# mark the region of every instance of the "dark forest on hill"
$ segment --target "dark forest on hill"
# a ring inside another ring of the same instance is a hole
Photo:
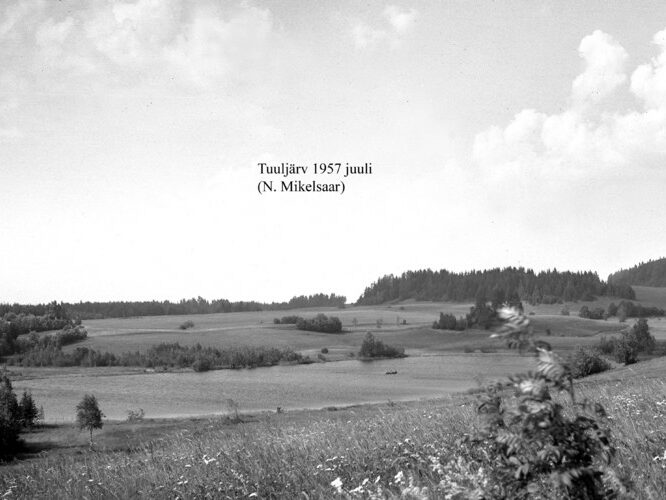
[[[655,260],[651,260],[645,263],[641,263],[628,269],[623,269],[611,274],[608,278],[608,282],[616,285],[620,284],[657,287],[666,287],[666,258],[662,258]]]
[[[612,296],[628,299],[635,299],[635,294],[632,288],[626,284],[604,283],[595,272],[575,272],[550,270],[537,273],[530,269],[508,267],[510,268],[455,273],[444,270],[436,271],[430,270],[408,271],[399,276],[389,275],[382,277],[366,289],[357,301],[357,305],[374,305],[396,300],[463,301],[477,300],[481,297],[501,303],[507,300],[518,299],[534,304],[584,300],[592,300],[598,296]]]

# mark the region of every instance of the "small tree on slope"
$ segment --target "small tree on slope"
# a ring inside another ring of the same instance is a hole
[[[90,448],[93,449],[93,429],[101,429],[103,425],[102,420],[104,416],[99,407],[95,396],[86,394],[76,407],[77,417],[77,424],[81,430],[88,429],[90,433]]]

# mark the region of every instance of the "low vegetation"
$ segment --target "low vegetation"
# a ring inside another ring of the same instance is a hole
[[[617,372],[623,383],[598,381],[573,384],[567,367],[548,351],[543,351],[535,373],[515,376],[501,388],[495,384],[478,399],[465,394],[448,400],[417,402],[300,413],[282,412],[234,426],[227,417],[180,424],[181,429],[160,439],[138,440],[121,449],[44,457],[18,465],[0,476],[0,494],[11,498],[82,497],[277,498],[392,498],[659,498],[666,489],[666,430],[654,425],[655,419],[666,418],[666,388],[660,377],[649,379],[628,371]]]
[[[361,359],[384,358],[398,358],[405,357],[404,349],[384,344],[381,340],[377,340],[371,332],[367,332],[360,349],[358,355]]]
[[[87,347],[78,347],[70,352],[51,346],[41,349],[35,349],[23,354],[14,356],[7,359],[8,364],[22,366],[56,366],[60,367],[77,366],[93,367],[98,366],[138,366],[148,368],[162,367],[191,368],[197,371],[207,371],[213,369],[229,368],[234,369],[276,365],[282,362],[293,363],[309,363],[309,359],[290,349],[281,349],[269,347],[231,347],[223,349],[204,347],[199,344],[192,346],[183,346],[177,343],[163,343],[151,347],[145,352],[126,352],[118,356],[107,352],[101,353]]]
[[[193,321],[191,320],[187,320],[178,326],[182,330],[186,330],[194,327],[195,325]]]
[[[329,317],[321,313],[310,319],[298,318],[296,325],[299,330],[303,330],[326,333],[342,333],[342,324],[339,318],[333,316]]]

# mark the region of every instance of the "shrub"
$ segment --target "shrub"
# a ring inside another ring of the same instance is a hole
[[[144,410],[141,408],[137,409],[139,410],[128,410],[127,422],[140,422],[144,420],[145,414]]]
[[[611,367],[607,360],[602,357],[598,353],[593,350],[587,349],[579,346],[569,359],[569,364],[573,378],[580,378],[605,371],[609,370]]]
[[[328,354],[329,352],[328,348],[324,347],[321,349],[321,353],[324,354]]]
[[[614,348],[613,352],[616,360],[618,363],[622,363],[626,365],[633,364],[638,361],[637,356],[637,351],[635,346],[627,340],[625,336],[623,336],[620,338],[615,340],[613,348]]]
[[[390,358],[405,357],[404,349],[391,346],[385,344],[379,340],[375,339],[371,332],[367,332],[358,355],[363,358],[390,357]]]
[[[614,353],[615,339],[612,338],[610,339],[604,336],[600,340],[597,349],[603,354],[610,355]]]
[[[186,330],[194,327],[195,326],[193,321],[189,320],[188,320],[184,322],[178,327],[182,330]]]
[[[637,351],[640,352],[652,353],[656,344],[655,338],[650,334],[647,319],[642,318],[637,321],[627,333],[623,333],[629,342],[635,345]]]
[[[534,341],[528,319],[513,310],[502,310],[499,315],[508,321],[494,335],[505,338],[509,346],[535,351],[538,359],[536,372],[511,376],[507,384],[498,383],[488,388],[478,409],[484,420],[483,429],[477,437],[471,438],[476,444],[491,446],[488,455],[493,462],[490,472],[494,483],[502,488],[501,498],[545,498],[539,494],[549,482],[556,491],[550,490],[549,498],[568,498],[593,499],[610,497],[603,479],[615,452],[610,440],[610,431],[603,420],[606,415],[602,405],[587,400],[576,401],[571,372],[558,356],[545,346],[541,347]],[[551,397],[553,392],[564,393],[572,403],[565,406],[565,400]],[[514,387],[513,399],[509,400],[503,388]],[[618,480],[614,480],[613,488],[616,492],[624,489]]]
[[[335,317],[328,317],[325,315],[320,313],[314,318],[308,320],[303,318],[299,318],[296,324],[298,329],[303,330],[327,333],[340,333],[342,330],[342,324],[339,318]]]
[[[326,357],[322,353],[318,353],[317,358],[318,356],[318,359],[322,361],[326,361]]]
[[[569,316],[570,314],[569,308],[565,306],[561,311],[561,315],[565,316]]]
[[[302,318],[296,315],[291,315],[289,316],[283,316],[278,322],[282,324],[297,324],[299,320],[303,319]]]
[[[208,371],[212,368],[212,364],[209,358],[203,357],[197,357],[193,363],[192,362],[192,367],[195,372],[203,372]]]

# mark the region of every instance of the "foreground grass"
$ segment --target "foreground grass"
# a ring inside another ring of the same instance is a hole
[[[139,426],[126,438],[131,446],[119,452],[120,445],[94,452],[81,449],[69,454],[47,453],[44,457],[0,468],[0,494],[10,498],[248,498],[344,498],[349,497],[468,498],[476,491],[493,491],[492,476],[489,468],[490,458],[483,446],[466,444],[461,438],[476,433],[478,426],[475,396],[461,395],[445,400],[350,408],[337,411],[315,411],[259,416],[252,422],[234,424],[224,418],[167,424],[161,437],[155,437],[155,430],[142,434]],[[578,395],[600,402],[608,411],[614,442],[618,451],[612,466],[617,475],[630,485],[629,498],[658,499],[666,489],[666,429],[663,425],[666,414],[666,384],[658,375],[664,371],[664,360],[653,360],[639,370],[623,369],[584,381],[577,386]],[[560,498],[546,488],[539,494],[546,498]]]

